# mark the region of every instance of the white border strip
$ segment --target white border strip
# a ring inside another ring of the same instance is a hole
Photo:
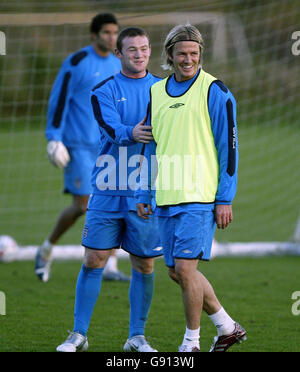
[[[258,257],[274,255],[300,255],[300,243],[290,242],[261,242],[239,243],[241,242],[233,243],[218,243],[214,241],[212,248],[212,259],[216,257]],[[59,246],[54,246],[53,251],[53,260],[82,260],[84,255],[84,246],[68,245],[61,245]],[[16,249],[3,255],[0,261],[5,262],[19,261],[34,260],[38,247],[39,246],[24,246]],[[117,252],[117,257],[121,259],[129,259],[129,254],[120,248]]]

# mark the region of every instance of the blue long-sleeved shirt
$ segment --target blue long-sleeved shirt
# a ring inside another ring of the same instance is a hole
[[[217,151],[219,166],[219,183],[215,203],[204,204],[198,203],[194,203],[182,204],[174,206],[156,207],[155,214],[161,216],[171,216],[176,214],[183,210],[213,210],[215,204],[231,204],[236,193],[237,183],[238,149],[236,119],[236,103],[232,94],[226,86],[221,81],[215,81],[210,86],[208,100],[208,107],[215,144]],[[147,173],[141,183],[141,186],[135,193],[138,203],[151,204],[151,200],[154,194],[151,184],[156,175],[151,174],[151,166],[148,166]],[[173,96],[178,96],[184,94],[189,88],[198,75],[197,73],[194,78],[183,82],[177,82],[174,75],[169,79],[167,87],[168,93]],[[153,161],[153,157],[156,152],[156,144],[153,140],[150,144],[146,145],[144,155],[147,160],[148,165]],[[150,116],[146,124],[150,125]],[[143,184],[147,181],[147,186]]]
[[[92,175],[92,180],[93,192],[88,205],[88,210],[94,210],[112,212],[118,212],[124,210],[135,210],[135,204],[134,193],[139,178],[140,158],[144,147],[142,143],[137,143],[133,138],[132,133],[133,127],[146,117],[148,104],[150,99],[149,91],[151,86],[161,79],[148,72],[145,77],[138,79],[129,78],[120,73],[98,84],[91,92],[91,100],[95,117],[99,126],[101,137],[101,145]]]
[[[63,63],[54,83],[52,89],[48,104],[47,123],[45,134],[48,141],[52,140],[61,141],[68,147],[93,148],[99,147],[99,132],[98,125],[94,117],[90,101],[90,91],[99,82],[119,72],[121,68],[121,64],[119,59],[110,53],[108,57],[102,57],[95,52],[94,47],[91,45],[83,48],[67,57]]]

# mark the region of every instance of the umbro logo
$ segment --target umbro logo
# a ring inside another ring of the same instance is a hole
[[[178,107],[185,105],[182,103],[177,103],[173,105],[168,108],[180,108]]]
[[[122,102],[128,100],[126,98],[122,97],[122,98],[117,100],[117,102]]]

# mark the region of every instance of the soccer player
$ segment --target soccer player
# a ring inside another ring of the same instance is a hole
[[[83,231],[82,244],[85,248],[85,258],[77,280],[75,306],[75,319],[73,331],[64,343],[57,347],[58,352],[73,352],[88,349],[87,333],[94,306],[100,292],[103,269],[112,249],[120,246],[129,253],[132,266],[132,273],[129,294],[130,309],[129,336],[124,346],[124,351],[155,352],[144,337],[146,322],[152,300],[154,281],[154,258],[163,254],[160,245],[156,216],[144,221],[137,216],[134,192],[139,181],[140,160],[144,145],[153,139],[151,131],[144,126],[149,100],[149,91],[152,84],[160,80],[147,71],[147,67],[151,51],[149,37],[143,29],[131,27],[123,30],[118,37],[116,54],[122,65],[121,72],[96,85],[91,94],[91,100],[95,117],[98,122],[101,133],[101,146],[93,172],[93,192],[89,200],[85,224]]]
[[[216,352],[226,351],[231,345],[245,339],[245,330],[228,315],[217,298],[211,285],[197,268],[199,260],[210,260],[211,247],[216,225],[223,230],[231,223],[233,217],[231,204],[236,192],[237,180],[238,150],[236,119],[236,102],[231,92],[222,82],[203,70],[200,63],[203,50],[203,41],[200,32],[193,25],[178,25],[170,31],[165,41],[166,67],[174,69],[174,74],[151,87],[151,124],[154,140],[146,146],[144,164],[148,165],[147,169],[151,170],[149,163],[155,153],[157,164],[152,164],[152,170],[156,169],[157,176],[155,196],[157,205],[154,214],[159,216],[159,229],[166,264],[169,268],[169,275],[181,288],[186,320],[186,331],[179,351],[187,352],[200,351],[200,321],[202,309],[207,313],[217,328],[218,333],[210,350]],[[151,207],[151,182],[156,176],[142,169],[142,179],[140,189],[136,191],[138,215],[144,220],[153,214]]]
[[[119,59],[111,53],[115,47],[119,28],[114,14],[97,14],[90,23],[91,44],[70,55],[64,62],[55,81],[49,100],[46,135],[48,141],[47,150],[50,161],[56,166],[64,169],[64,193],[70,193],[73,197],[72,205],[62,211],[50,235],[39,249],[36,256],[35,271],[38,278],[44,282],[49,280],[52,249],[58,240],[74,223],[77,219],[85,213],[89,195],[92,191],[91,184],[91,175],[99,146],[99,135],[98,124],[94,118],[90,103],[90,90],[99,82],[120,71],[121,65]],[[117,269],[117,260],[115,250],[106,267],[106,279],[128,281],[130,279]]]

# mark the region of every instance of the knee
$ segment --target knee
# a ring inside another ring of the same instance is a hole
[[[184,287],[189,280],[190,280],[191,276],[190,268],[186,265],[183,263],[175,265],[175,269],[174,274],[179,284]]]
[[[74,203],[74,211],[76,215],[77,216],[79,217],[85,214],[86,212],[86,205],[80,203],[76,203],[75,205]]]
[[[85,197],[76,197],[74,200],[73,204],[74,212],[75,213],[77,217],[79,217],[85,214],[87,209],[87,200],[89,200]]]
[[[84,261],[84,265],[89,268],[104,268],[105,265],[108,258],[108,256],[110,255],[103,251],[92,250],[90,249],[86,249],[85,254]]]
[[[139,272],[143,274],[150,274],[153,272],[154,268],[154,259],[144,259],[142,258],[138,259],[136,258],[133,262],[132,260],[133,268],[134,270]]]

